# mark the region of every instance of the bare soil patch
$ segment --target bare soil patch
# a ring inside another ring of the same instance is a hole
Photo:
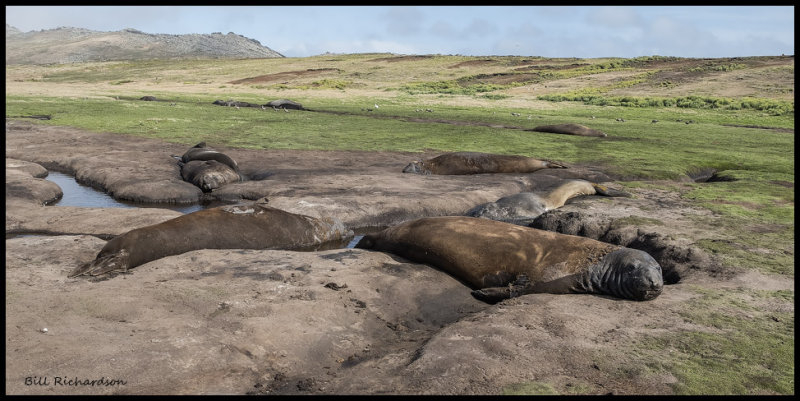
[[[367,61],[374,62],[384,61],[389,62],[398,62],[415,61],[430,58],[434,56],[430,55],[409,55],[407,56],[401,56],[385,57],[367,60]]]
[[[452,69],[465,67],[478,66],[482,66],[486,65],[495,64],[499,61],[491,59],[484,59],[482,60],[471,60],[458,63],[447,67],[448,69]]]
[[[591,64],[585,63],[574,63],[566,65],[553,65],[549,64],[531,65],[523,67],[515,68],[514,71],[520,71],[543,70],[561,70],[572,69],[590,65]]]
[[[536,73],[497,73],[493,74],[480,74],[470,78],[459,80],[459,83],[464,86],[478,84],[494,84],[503,85],[521,82],[537,81],[541,79],[540,75]]]
[[[228,82],[232,84],[248,84],[263,83],[279,81],[285,81],[302,77],[312,77],[322,75],[329,72],[337,72],[341,70],[334,68],[321,68],[319,69],[311,69],[295,71],[291,71],[264,75],[237,80]]]

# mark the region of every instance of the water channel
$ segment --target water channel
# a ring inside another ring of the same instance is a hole
[[[122,201],[116,200],[106,192],[97,190],[89,186],[78,183],[73,176],[67,174],[50,171],[46,179],[55,183],[62,189],[63,197],[48,206],[68,206],[83,207],[106,208],[131,208],[148,207],[169,209],[178,211],[185,214],[204,209],[203,205],[196,204],[186,205],[180,205],[163,203],[155,204],[146,204]]]
[[[47,206],[65,206],[107,208],[135,208],[148,207],[175,210],[185,214],[201,210],[218,205],[214,204],[206,205],[195,204],[189,205],[181,205],[161,203],[157,204],[145,204],[116,200],[106,192],[97,190],[89,186],[78,183],[72,175],[50,171],[46,179],[55,183],[62,189],[63,197],[59,200]],[[377,231],[378,227],[365,230],[355,230],[357,234],[352,239],[340,241],[334,241],[307,249],[308,250],[323,250],[343,248],[353,248],[363,236],[364,233]]]

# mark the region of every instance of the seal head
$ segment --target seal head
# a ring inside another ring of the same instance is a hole
[[[663,289],[663,280],[661,267],[655,259],[644,251],[628,248],[623,248],[610,253],[589,270],[587,279],[585,283],[587,292],[601,293],[616,296],[622,298],[643,301],[653,299],[660,295]]]
[[[406,166],[402,171],[404,173],[410,173],[430,175],[430,171],[424,168],[423,161],[413,161]]]

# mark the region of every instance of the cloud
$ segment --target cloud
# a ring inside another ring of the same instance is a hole
[[[450,39],[454,39],[459,37],[460,35],[457,29],[453,25],[446,21],[438,20],[433,24],[429,30],[431,34],[443,38]]]
[[[479,38],[488,36],[498,31],[496,25],[484,19],[474,19],[466,26],[462,28],[458,28],[454,26],[448,21],[438,20],[430,27],[429,31],[432,35],[446,39],[453,40],[468,40],[472,38]]]
[[[644,23],[643,19],[634,8],[628,7],[611,6],[607,7],[590,8],[586,16],[585,21],[590,24],[601,26],[614,29],[634,27],[640,27]]]
[[[423,49],[403,43],[398,42],[373,39],[365,40],[335,41],[325,41],[310,43],[299,43],[281,54],[292,57],[321,54],[326,52],[337,53],[385,53],[408,54],[424,54]],[[295,54],[295,51],[300,51],[304,51],[302,55]]]
[[[709,57],[708,55],[719,41],[715,35],[708,31],[687,23],[668,17],[661,16],[656,18],[645,27],[644,40],[666,53],[662,55],[674,55],[678,54],[690,57]]]
[[[382,15],[383,19],[387,21],[386,26],[387,33],[394,35],[406,36],[418,34],[422,31],[422,24],[425,15],[415,7],[392,7]]]

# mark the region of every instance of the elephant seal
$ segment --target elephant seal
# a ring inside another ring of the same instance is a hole
[[[599,130],[590,128],[579,124],[568,123],[566,124],[546,125],[538,126],[528,131],[532,131],[550,133],[596,137],[606,137],[607,134]]]
[[[497,221],[461,216],[423,218],[403,223],[363,237],[355,247],[392,253],[416,262],[427,263],[455,277],[473,289],[472,295],[478,299],[490,303],[530,293],[595,293],[636,300],[649,300],[658,296],[664,288],[661,267],[650,255],[642,251],[605,243],[587,238],[540,230]]]
[[[115,271],[123,271],[160,258],[201,249],[298,249],[347,238],[353,235],[338,219],[330,218],[319,219],[308,216],[291,213],[267,206],[266,198],[254,202],[210,208],[191,213],[157,224],[135,229],[114,238],[107,242],[94,260],[78,267],[69,273],[69,277],[84,275],[96,276]]]
[[[549,210],[561,207],[571,198],[583,195],[623,196],[630,197],[631,195],[625,192],[612,189],[602,185],[583,180],[569,180],[545,194],[529,192],[523,192],[501,198],[494,202],[485,203],[468,210],[464,215],[472,217],[477,217],[523,225],[528,225],[538,216]]]
[[[228,166],[234,170],[238,175],[240,171],[237,163],[232,158],[225,154],[207,147],[206,142],[201,142],[188,150],[179,158],[181,162],[186,163],[197,160],[202,161],[215,160]],[[178,156],[173,155],[173,157],[178,158]]]
[[[205,192],[209,192],[222,187],[230,183],[238,182],[242,179],[239,174],[227,165],[214,160],[194,160],[187,163],[178,162],[181,169],[181,175],[184,181],[191,183],[200,188]]]
[[[270,107],[278,109],[286,109],[305,110],[305,108],[299,103],[286,99],[280,99],[278,100],[270,101],[263,106]]]
[[[440,175],[455,175],[497,173],[528,173],[547,168],[567,168],[565,165],[551,161],[541,160],[519,155],[503,155],[474,152],[451,152],[426,160],[420,160],[412,162],[403,169],[403,173],[413,173],[427,175],[435,174]]]
[[[249,107],[256,108],[260,107],[260,105],[252,103],[239,101],[230,100],[226,101],[220,100],[216,100],[211,104],[229,107]]]

